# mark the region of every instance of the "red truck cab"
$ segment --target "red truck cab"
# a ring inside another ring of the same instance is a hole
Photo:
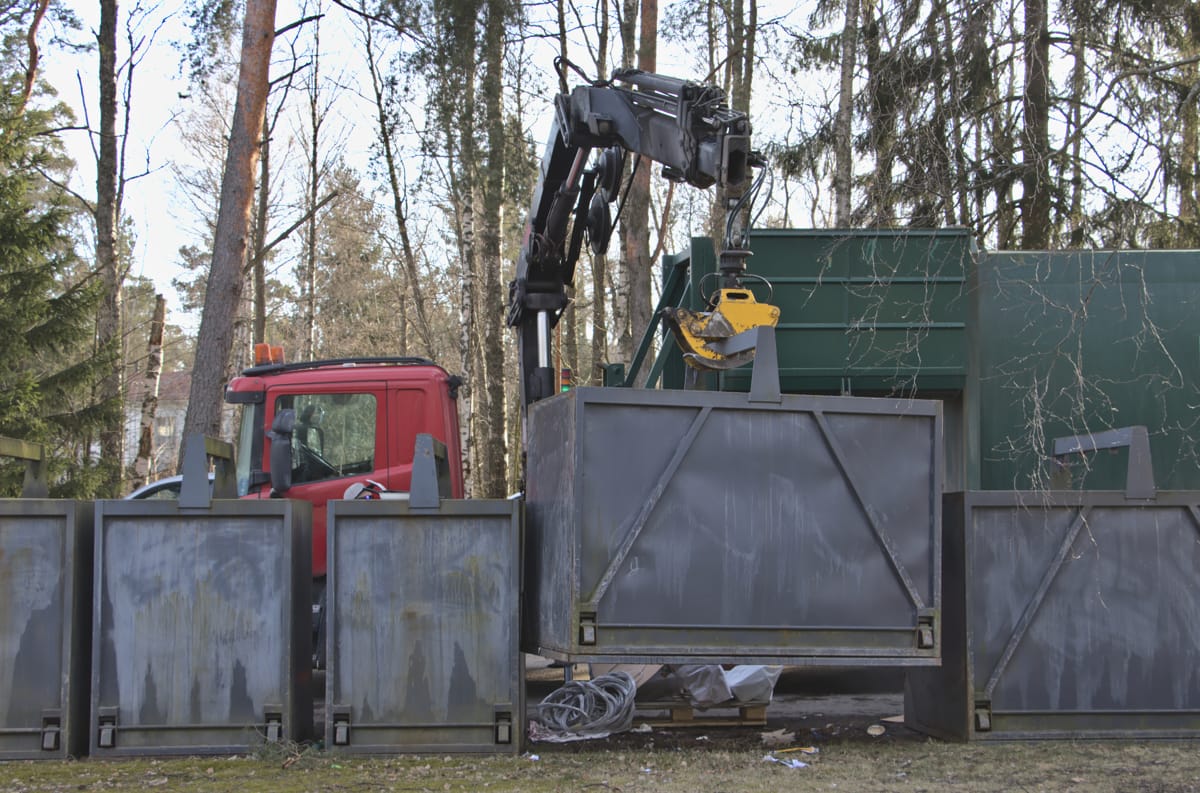
[[[348,487],[371,480],[394,492],[409,490],[416,435],[426,433],[445,444],[449,463],[452,498],[463,498],[463,482],[456,396],[462,380],[423,358],[391,358],[354,358],[289,364],[275,363],[251,367],[228,383],[225,402],[241,405],[236,457],[238,492],[241,497],[264,498],[271,497],[271,430],[282,411],[293,410],[295,421],[291,436],[291,485],[280,497],[310,501],[313,507],[313,576],[320,577],[326,574],[326,502],[343,498]]]

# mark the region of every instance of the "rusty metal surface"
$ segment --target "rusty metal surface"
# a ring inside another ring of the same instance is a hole
[[[329,502],[327,618],[326,744],[332,751],[374,753],[434,751],[518,753],[524,732],[523,657],[518,650],[520,502],[442,500],[438,508],[420,509],[392,499]],[[496,734],[508,720],[507,743]]]
[[[1049,738],[1174,738],[1200,735],[1200,492],[1160,492],[1154,500],[1130,500],[1121,491],[1013,492],[989,491],[945,496],[945,610],[942,669],[910,671],[905,715],[910,726],[944,737],[966,740]]]
[[[302,740],[311,732],[311,505],[278,499],[258,501],[213,501],[209,509],[186,509],[168,501],[97,501],[92,670],[91,753],[100,756],[242,752],[270,738]]]
[[[680,659],[826,665],[936,664],[939,658],[941,425],[940,404],[930,401],[783,396],[779,403],[753,402],[737,393],[580,388],[530,407],[527,487],[525,650],[567,660],[662,663]]]
[[[0,760],[52,758],[59,759],[84,753],[87,743],[88,676],[87,671],[90,628],[92,507],[90,503],[65,500],[0,500]]]

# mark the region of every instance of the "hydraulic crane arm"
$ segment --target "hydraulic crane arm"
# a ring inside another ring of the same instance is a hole
[[[532,200],[514,280],[510,283],[507,325],[517,328],[523,406],[553,394],[555,380],[551,354],[551,332],[568,303],[566,287],[571,286],[585,228],[594,251],[605,250],[612,225],[607,207],[618,195],[625,151],[661,163],[663,177],[704,189],[715,184],[733,190],[747,184],[751,165],[762,164],[750,148],[750,124],[745,114],[728,108],[721,89],[638,70],[618,70],[608,83],[583,85],[555,98],[555,119]],[[744,264],[744,255],[728,256],[727,284],[733,287]],[[592,150],[603,150],[596,166],[587,167]]]

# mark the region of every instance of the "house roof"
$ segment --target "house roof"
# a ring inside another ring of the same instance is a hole
[[[162,372],[160,379],[158,394],[159,404],[170,403],[185,404],[189,399],[191,379],[191,371]],[[140,404],[144,399],[147,389],[147,382],[143,375],[135,375],[129,384],[126,398],[128,404]]]

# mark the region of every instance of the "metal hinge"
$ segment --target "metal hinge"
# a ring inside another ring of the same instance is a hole
[[[495,713],[495,743],[500,744],[511,744],[513,741],[513,726],[512,713],[508,711],[500,711]]]
[[[350,744],[350,732],[351,708],[346,706],[335,706],[333,710],[333,737],[332,741],[334,746],[346,746]]]
[[[97,743],[100,748],[115,748],[116,738],[119,709],[115,707],[101,707],[98,711],[98,734]]]
[[[596,613],[581,613],[579,627],[579,645],[595,645],[597,641]]]
[[[265,726],[265,734],[267,743],[276,743],[280,742],[283,736],[282,725],[282,715],[283,707],[275,705],[267,705],[264,716]]]
[[[42,712],[41,750],[46,751],[57,751],[61,745],[61,709],[47,709]]]
[[[990,701],[979,701],[975,703],[974,716],[974,730],[977,732],[989,732],[991,729],[992,718]]]

